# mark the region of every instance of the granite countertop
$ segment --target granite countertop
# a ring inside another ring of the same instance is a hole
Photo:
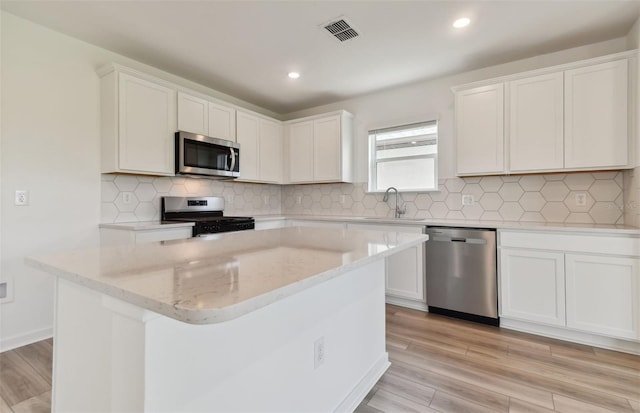
[[[289,227],[277,229],[218,234],[210,239],[200,238],[81,250],[27,258],[28,264],[59,277],[132,304],[184,322],[195,324],[211,324],[233,319],[378,259],[426,241],[427,235],[389,232],[316,228]]]

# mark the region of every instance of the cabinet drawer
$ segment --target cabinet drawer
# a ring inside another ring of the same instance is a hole
[[[608,254],[622,256],[640,256],[640,237],[630,236],[616,236],[609,234],[604,235],[594,234],[580,234],[570,233],[564,234],[548,232],[528,231],[516,232],[518,231],[498,230],[499,243],[499,247],[523,248],[545,250],[554,250],[568,252],[581,252],[599,254]]]

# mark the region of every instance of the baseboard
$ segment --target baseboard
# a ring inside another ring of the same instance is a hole
[[[538,335],[586,345],[608,349],[627,353],[640,355],[640,342],[633,341],[601,336],[552,326],[545,326],[533,323],[523,321],[501,318],[500,323],[501,328],[509,329]]]
[[[354,411],[386,371],[390,365],[387,352],[385,352],[382,357],[380,357],[369,371],[355,387],[339,405],[334,411],[337,413],[350,413]]]
[[[7,351],[33,343],[39,341],[53,337],[53,327],[49,327],[44,329],[36,330],[19,335],[11,337],[5,338],[0,339],[0,353]]]
[[[403,307],[417,310],[421,311],[428,312],[428,308],[426,303],[422,302],[399,298],[390,296],[385,296],[385,303]]]

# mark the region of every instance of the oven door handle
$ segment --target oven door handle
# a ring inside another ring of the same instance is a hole
[[[231,158],[231,164],[229,170],[230,171],[234,171],[236,160],[236,156],[235,152],[233,148],[230,148]]]

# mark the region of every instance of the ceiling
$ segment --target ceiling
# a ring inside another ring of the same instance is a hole
[[[163,70],[191,80],[278,113],[286,113],[410,83],[619,37],[625,36],[640,14],[640,1],[251,1],[49,1],[1,1],[3,10]],[[341,43],[330,36],[320,26],[344,15],[359,33],[360,37]],[[451,22],[461,16],[471,17],[472,24],[464,29],[454,29]],[[296,80],[287,78],[288,71],[300,71],[301,77]]]

